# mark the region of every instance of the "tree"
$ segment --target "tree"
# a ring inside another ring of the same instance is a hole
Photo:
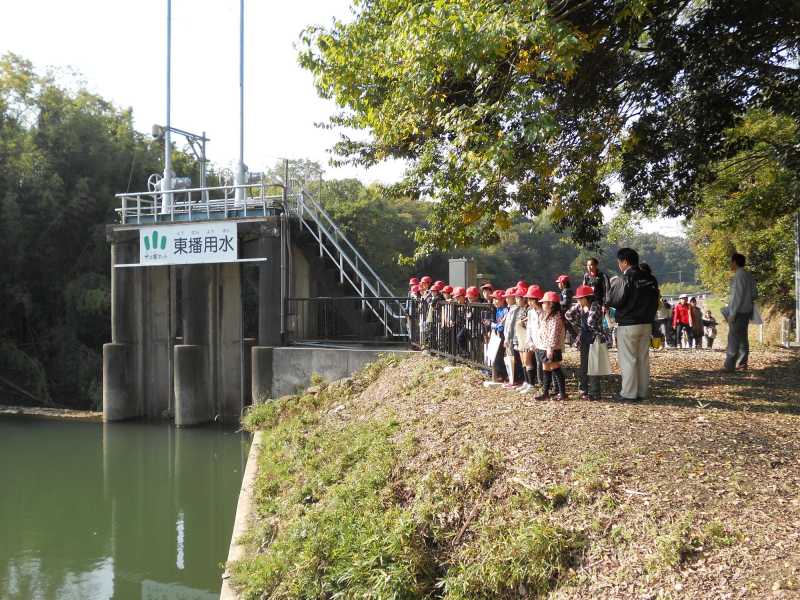
[[[61,86],[53,74],[39,74],[31,63],[11,53],[0,57],[0,262],[0,352],[0,388],[5,396],[28,402],[33,396],[43,401],[49,398],[75,406],[91,406],[99,403],[100,346],[109,336],[109,261],[104,226],[115,219],[113,194],[132,188],[145,189],[148,174],[161,171],[161,148],[148,137],[134,130],[131,110],[122,110],[79,86]],[[176,151],[176,166],[193,171],[195,162]]]
[[[512,211],[530,219],[547,211],[557,230],[567,229],[580,245],[597,244],[603,232],[600,208],[613,202],[609,186],[616,177],[624,185],[623,210],[692,216],[699,199],[697,187],[711,178],[707,165],[725,156],[724,133],[748,107],[765,106],[796,119],[800,116],[799,94],[800,4],[778,0],[553,0],[485,0],[440,0],[412,3],[401,0],[354,0],[354,18],[325,27],[309,27],[302,36],[301,64],[312,72],[320,95],[335,100],[342,110],[330,124],[368,131],[372,138],[364,142],[344,136],[334,149],[340,161],[369,165],[392,156],[412,164],[399,192],[434,201],[431,222],[418,231],[419,255],[437,248],[496,242],[514,220]],[[797,163],[797,148],[787,150],[787,165]]]
[[[713,164],[711,170],[716,179],[702,188],[703,201],[689,232],[698,259],[701,279],[717,292],[725,294],[728,290],[730,255],[735,251],[745,254],[748,260],[748,267],[755,275],[761,298],[768,304],[784,310],[791,307],[794,261],[794,213],[800,209],[800,172],[787,166],[785,148],[800,147],[800,129],[793,119],[761,110],[749,112],[738,126],[727,132],[727,143],[739,150],[731,157]]]

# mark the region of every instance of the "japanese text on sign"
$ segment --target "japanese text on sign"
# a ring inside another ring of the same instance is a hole
[[[190,223],[141,227],[140,232],[140,264],[145,265],[160,265],[229,262],[237,261],[238,256],[237,229],[235,223]]]

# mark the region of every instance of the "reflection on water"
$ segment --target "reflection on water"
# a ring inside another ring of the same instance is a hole
[[[219,597],[221,566],[227,554],[237,497],[249,445],[246,435],[216,428],[178,430],[168,425],[72,423],[16,418],[0,418],[0,598],[18,600],[206,599]]]

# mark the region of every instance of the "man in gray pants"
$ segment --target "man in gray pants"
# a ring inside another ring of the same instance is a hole
[[[731,257],[731,270],[733,274],[730,285],[729,304],[723,314],[729,325],[728,339],[724,370],[731,373],[737,369],[746,370],[749,356],[748,326],[753,314],[754,302],[757,297],[756,285],[754,279],[750,273],[744,270],[746,260],[744,256],[735,252]]]

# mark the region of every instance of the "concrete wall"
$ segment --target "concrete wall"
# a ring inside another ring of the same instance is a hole
[[[266,397],[275,398],[294,393],[310,385],[313,373],[328,381],[332,381],[352,375],[366,364],[375,360],[382,354],[391,354],[404,355],[412,352],[407,350],[381,349],[309,348],[299,347],[253,348],[252,365],[253,398],[263,401]],[[267,387],[271,391],[267,395]]]

